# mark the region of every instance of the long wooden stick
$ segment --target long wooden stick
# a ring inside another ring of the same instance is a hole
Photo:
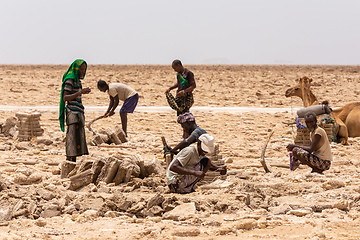
[[[288,170],[289,166],[290,165],[283,164],[279,164],[273,163],[275,164],[268,164],[272,167],[285,168],[287,168]],[[241,168],[247,168],[252,167],[257,168],[261,168],[264,166],[255,164],[251,164],[249,165],[242,165]]]
[[[91,128],[91,124],[100,119],[104,118],[104,116],[100,116],[96,118],[89,122],[86,126],[89,130],[90,131],[95,135],[96,134],[94,130]]]
[[[161,137],[161,138],[163,145],[163,146],[165,149],[168,145],[167,144],[164,136]]]
[[[272,135],[273,135],[274,131],[272,131],[269,135],[263,149],[261,154],[261,158],[260,161],[266,173],[270,173],[271,172],[268,168],[265,161],[265,154],[266,148],[269,142]]]

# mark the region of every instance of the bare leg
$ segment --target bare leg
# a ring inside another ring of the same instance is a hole
[[[126,137],[127,137],[127,113],[125,112],[121,113],[120,114],[121,121],[122,125],[122,128],[124,132]]]

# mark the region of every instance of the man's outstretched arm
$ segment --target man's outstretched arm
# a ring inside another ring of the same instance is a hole
[[[178,150],[182,150],[184,148],[188,146],[195,141],[196,137],[192,135],[190,135],[190,136],[182,141],[171,150],[171,153],[176,154]]]
[[[170,169],[170,170],[179,174],[184,175],[192,175],[202,179],[204,178],[205,174],[203,171],[197,171],[189,169],[187,169],[183,167],[182,166],[178,160],[176,160],[171,164]]]

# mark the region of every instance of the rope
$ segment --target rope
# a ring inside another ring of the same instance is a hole
[[[331,122],[333,123],[333,132],[332,130],[333,134],[333,142],[337,143],[337,140],[335,134],[335,121]]]

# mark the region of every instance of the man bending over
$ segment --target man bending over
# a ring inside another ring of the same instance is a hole
[[[120,116],[123,130],[127,138],[127,113],[133,113],[133,112],[137,105],[139,97],[138,93],[133,89],[125,84],[119,83],[111,83],[107,84],[104,80],[99,80],[97,86],[100,91],[104,92],[108,91],[110,97],[110,101],[109,106],[106,112],[103,117],[111,116],[115,114],[115,110],[119,104],[119,100],[124,101],[124,102],[120,110]]]

